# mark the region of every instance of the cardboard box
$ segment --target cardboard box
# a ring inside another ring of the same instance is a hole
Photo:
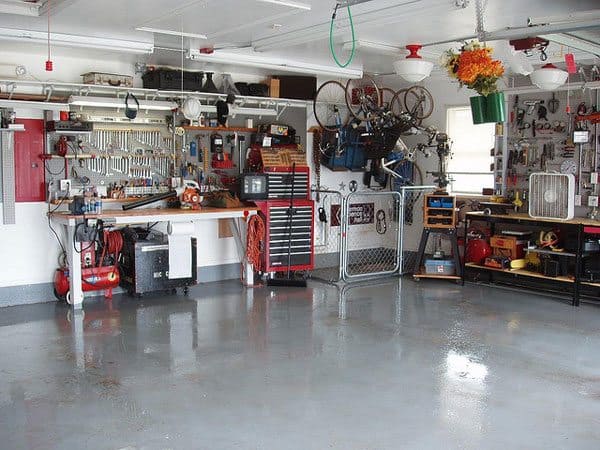
[[[511,236],[498,235],[490,237],[490,245],[495,256],[502,256],[510,258],[511,260],[524,258],[524,249],[527,244],[527,240],[518,240],[517,237]]]
[[[280,96],[280,80],[276,78],[271,78],[264,82],[266,83],[269,88],[269,96],[275,98],[279,98]]]

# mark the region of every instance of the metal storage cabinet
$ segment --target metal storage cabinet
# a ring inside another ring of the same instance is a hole
[[[192,278],[174,279],[168,279],[169,259],[168,241],[166,236],[159,234],[142,238],[124,235],[124,243],[119,266],[121,274],[121,286],[126,289],[130,295],[139,295],[150,292],[159,291],[170,291],[182,287],[187,294],[188,287],[197,284],[197,259],[196,252],[197,246],[195,238],[191,238],[192,266]]]

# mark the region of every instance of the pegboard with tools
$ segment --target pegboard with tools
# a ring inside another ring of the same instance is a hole
[[[589,89],[578,89],[567,91],[542,92],[530,94],[512,95],[508,97],[510,116],[507,131],[507,148],[504,154],[506,161],[505,179],[507,196],[521,212],[527,212],[529,181],[529,174],[539,172],[555,172],[574,175],[576,180],[576,206],[593,207],[599,193],[597,174],[600,170],[600,144],[597,125],[588,120],[577,120],[593,114],[597,110],[598,100],[598,91]],[[577,215],[585,215],[587,211],[582,208]]]
[[[129,124],[94,124],[92,131],[84,132],[61,130],[46,132],[46,152],[44,156],[49,199],[54,200],[80,193],[87,189],[95,189],[100,196],[119,198],[159,193],[167,190],[167,180],[174,173],[173,160],[173,139],[167,128],[154,125],[141,125],[133,127]]]

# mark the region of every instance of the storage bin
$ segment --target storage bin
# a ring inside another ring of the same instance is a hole
[[[143,87],[148,89],[169,90],[181,90],[181,78],[183,72],[183,89],[186,91],[201,91],[204,74],[203,72],[184,71],[169,69],[159,69],[151,70],[142,75]]]
[[[456,271],[454,260],[430,259],[425,260],[425,270],[426,274],[437,275],[455,275]]]

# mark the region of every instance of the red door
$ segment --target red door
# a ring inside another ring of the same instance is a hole
[[[40,157],[44,151],[44,124],[42,119],[17,119],[16,122],[24,124],[26,132],[15,132],[14,135],[16,200],[18,202],[32,202],[45,201],[45,174],[43,161]]]

